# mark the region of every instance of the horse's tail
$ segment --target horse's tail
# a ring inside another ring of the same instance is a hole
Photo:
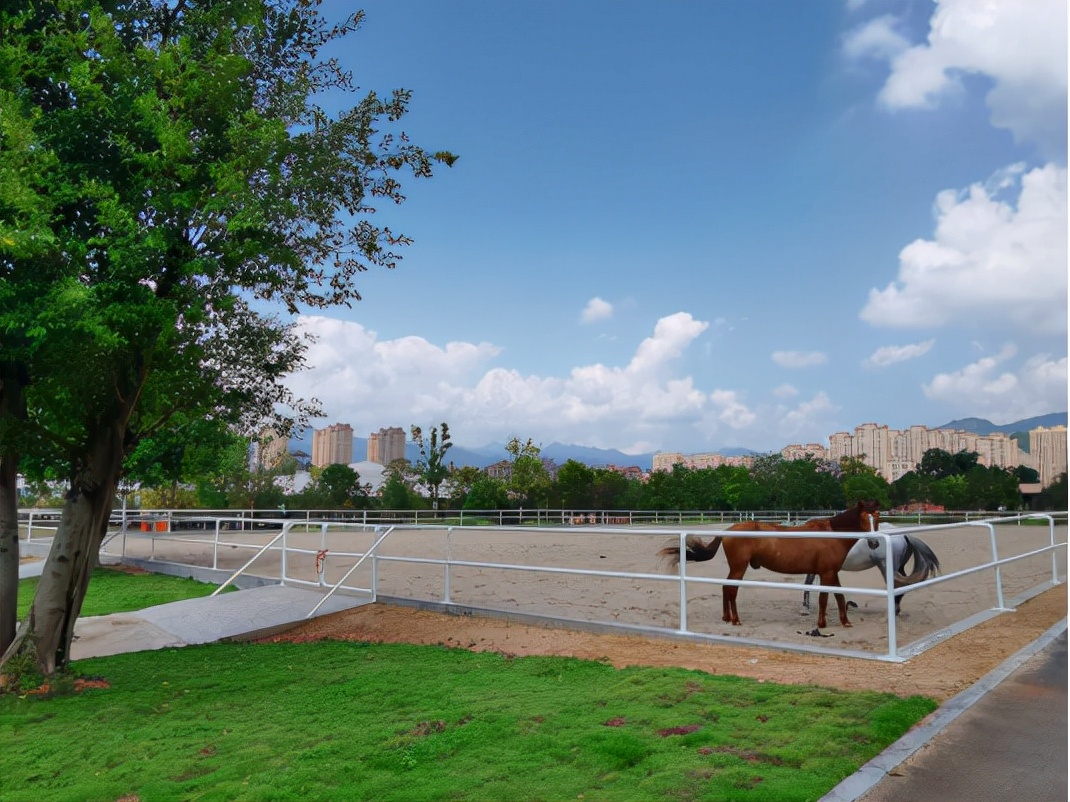
[[[714,558],[720,548],[722,537],[717,535],[708,543],[703,542],[701,538],[690,534],[685,539],[685,561],[696,562],[708,561]],[[659,556],[666,556],[670,558],[670,564],[673,568],[680,563],[680,550],[678,546],[673,545],[663,548],[658,552]]]
[[[940,572],[941,568],[940,562],[937,556],[925,541],[913,535],[904,535],[908,549],[905,553],[904,564],[900,570],[905,569],[905,562],[912,554],[914,558],[915,574],[920,570],[924,570],[927,576],[935,576]]]

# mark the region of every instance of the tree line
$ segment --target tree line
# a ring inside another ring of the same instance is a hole
[[[413,510],[426,509],[485,510],[550,508],[590,511],[625,510],[837,510],[864,499],[877,499],[885,509],[925,502],[951,510],[1021,510],[1026,504],[1018,485],[1040,480],[1036,470],[1022,466],[1010,469],[980,465],[977,452],[928,450],[914,470],[890,483],[858,457],[835,462],[814,457],[789,461],[776,453],[756,458],[751,467],[722,465],[716,468],[690,468],[678,464],[669,472],[654,472],[644,479],[630,478],[617,471],[569,460],[559,467],[546,464],[532,440],[511,439],[506,446],[508,468],[500,478],[474,466],[455,466],[447,461],[451,443],[448,425],[442,422],[425,437],[421,426],[411,426],[411,438],[421,454],[418,461],[398,460],[385,468],[385,479],[376,492],[351,466],[338,464],[310,468],[308,483],[298,491],[292,487],[297,465],[292,455],[268,470],[256,470],[249,462],[249,441],[223,429],[213,441],[202,427],[200,437],[183,441],[146,441],[130,462],[127,479],[138,479],[141,508],[182,508],[284,510],[367,509]],[[1042,491],[1032,506],[1044,509],[1066,509],[1066,474]],[[39,480],[34,487],[43,495],[31,501],[48,506],[51,490]]]

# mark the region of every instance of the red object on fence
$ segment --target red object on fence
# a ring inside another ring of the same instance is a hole
[[[165,520],[160,520],[155,523],[155,530],[161,532],[168,532],[168,522]]]

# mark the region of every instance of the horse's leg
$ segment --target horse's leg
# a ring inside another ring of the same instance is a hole
[[[836,600],[841,623],[845,627],[853,626],[847,616],[845,595],[841,593],[834,593]],[[819,599],[819,612],[818,627],[822,628],[827,625],[827,621],[826,617],[828,594],[827,592],[821,592]],[[840,586],[840,582],[838,578],[838,572],[833,572],[830,574],[825,574],[821,576],[821,581],[823,585],[835,586]]]
[[[739,587],[734,585],[724,586],[723,607],[723,621],[731,623],[736,626],[740,625],[736,600]],[[727,578],[734,580],[739,580],[743,578],[747,565],[746,560],[740,568],[730,563],[730,571]]]
[[[803,606],[807,612],[810,608],[810,591],[805,589],[803,596]],[[804,584],[811,585],[814,581],[817,575],[812,573],[805,576]]]

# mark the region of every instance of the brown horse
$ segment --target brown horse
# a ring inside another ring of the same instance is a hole
[[[817,574],[823,585],[840,586],[838,573],[851,547],[857,542],[857,538],[790,538],[763,536],[753,537],[715,537],[707,544],[693,535],[685,539],[685,561],[704,561],[714,558],[724,539],[724,550],[730,569],[727,579],[741,580],[749,566],[789,574]],[[829,518],[813,519],[798,527],[789,527],[770,523],[747,521],[729,527],[727,531],[816,531],[859,532],[876,531],[879,524],[879,502],[863,500],[854,507]],[[736,603],[739,586],[726,585],[723,594],[723,621],[740,625]],[[822,591],[819,598],[818,627],[826,627],[828,592]],[[852,626],[846,614],[846,599],[842,593],[835,593],[841,624],[846,627]],[[673,565],[678,565],[680,558],[679,546],[670,546],[659,551],[659,555],[670,556]]]

